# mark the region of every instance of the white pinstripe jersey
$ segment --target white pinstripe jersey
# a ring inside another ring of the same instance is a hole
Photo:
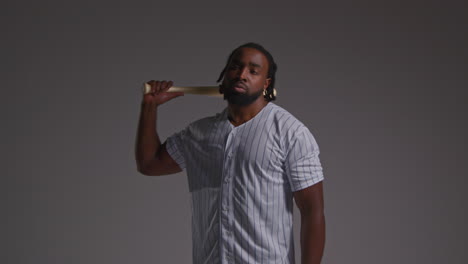
[[[234,127],[227,118],[227,108],[220,114],[193,122],[183,130],[167,138],[167,151],[182,169],[186,169],[192,200],[192,229],[193,263],[294,263],[294,250],[292,221],[293,205],[293,192],[310,186],[322,180],[323,175],[319,157],[319,149],[313,136],[304,125],[284,109],[270,102],[253,118],[240,126]]]

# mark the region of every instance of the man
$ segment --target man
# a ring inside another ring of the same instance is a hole
[[[320,263],[323,253],[325,237],[325,222],[323,208],[322,168],[318,157],[319,149],[313,136],[305,126],[285,110],[271,102],[275,97],[273,91],[275,79],[276,65],[271,54],[258,44],[248,43],[239,47],[232,52],[218,82],[222,80],[220,91],[229,104],[222,113],[196,121],[180,132],[173,135],[162,145],[156,131],[156,115],[159,105],[184,94],[166,92],[173,85],[172,81],[151,81],[151,93],[143,96],[136,146],[136,159],[139,172],[145,175],[164,175],[176,173],[186,169],[192,200],[193,263],[294,263],[293,231],[292,227],[293,197],[301,213],[301,247],[302,263]]]

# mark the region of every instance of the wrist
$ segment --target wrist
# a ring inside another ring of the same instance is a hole
[[[146,102],[144,100],[141,104],[141,110],[150,111],[155,110],[157,109],[159,105],[153,102]]]

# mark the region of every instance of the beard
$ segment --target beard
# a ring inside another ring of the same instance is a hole
[[[254,94],[248,94],[248,92],[244,93],[239,93],[235,91],[229,90],[226,91],[224,91],[224,100],[226,100],[231,104],[237,105],[240,106],[244,106],[249,105],[259,98],[263,93],[262,89],[258,92]]]

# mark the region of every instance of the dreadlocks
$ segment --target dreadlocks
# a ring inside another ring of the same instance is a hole
[[[239,49],[247,47],[249,48],[253,48],[263,53],[266,57],[269,63],[267,79],[268,78],[272,79],[269,85],[266,89],[265,99],[268,101],[272,101],[276,99],[276,97],[274,94],[275,75],[277,70],[277,66],[272,56],[264,47],[259,44],[251,42],[249,42],[238,47],[234,50],[231,53],[228,58],[226,66],[224,68],[220,74],[218,79],[217,82],[220,82],[223,78],[229,64],[233,56]]]

